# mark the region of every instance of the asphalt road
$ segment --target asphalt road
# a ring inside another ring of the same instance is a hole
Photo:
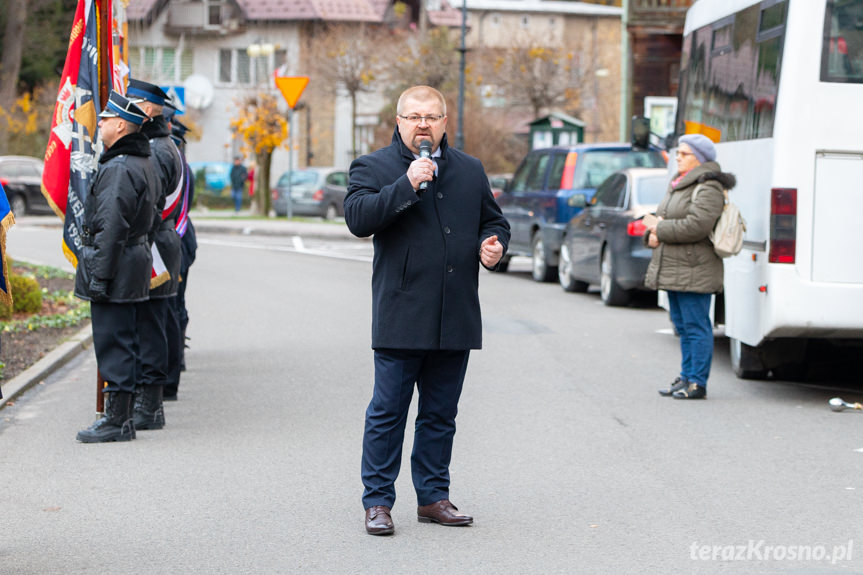
[[[77,444],[74,434],[93,420],[96,362],[90,351],[0,412],[1,475],[0,574],[137,573],[568,573],[591,574],[766,573],[862,573],[863,413],[832,413],[825,402],[834,395],[860,401],[861,393],[779,382],[744,382],[731,374],[724,340],[718,339],[707,402],[685,402],[660,397],[655,390],[675,376],[680,354],[664,312],[649,305],[626,309],[604,308],[596,294],[566,294],[555,284],[536,285],[526,273],[481,274],[485,349],[473,353],[460,407],[452,470],[452,500],[476,520],[468,529],[417,523],[406,448],[394,514],[396,535],[386,538],[365,535],[359,469],[364,411],[372,392],[369,244],[203,235],[188,289],[191,345],[177,403],[166,404],[166,429],[139,433],[136,442],[101,445]],[[10,254],[49,263],[60,262],[58,231],[18,226],[9,235]]]

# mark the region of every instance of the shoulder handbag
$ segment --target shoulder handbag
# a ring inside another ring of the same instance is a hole
[[[709,236],[715,252],[720,258],[726,258],[737,254],[742,250],[743,240],[746,229],[746,223],[738,207],[729,200],[727,189],[723,191],[725,202],[722,212]],[[691,199],[694,203],[700,185],[693,191]]]

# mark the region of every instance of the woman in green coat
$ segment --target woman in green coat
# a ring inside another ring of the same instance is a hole
[[[722,172],[716,160],[716,151],[712,141],[702,134],[681,136],[677,153],[678,172],[673,179],[666,195],[657,208],[658,222],[648,227],[644,237],[645,243],[654,250],[646,275],[645,283],[649,288],[667,290],[671,319],[680,336],[682,361],[680,374],[669,387],[659,390],[659,394],[677,399],[704,399],[712,360],[713,332],[709,314],[711,294],[721,291],[723,284],[723,263],[714,251],[709,235],[722,212],[724,204],[724,190],[732,188],[736,183],[734,175]]]

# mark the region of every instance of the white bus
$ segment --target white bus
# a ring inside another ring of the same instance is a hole
[[[743,252],[725,261],[724,304],[725,333],[730,339],[732,366],[739,377],[764,378],[770,370],[801,367],[823,345],[847,347],[863,361],[863,0],[699,0],[688,10],[684,33],[676,133],[704,133],[715,141],[722,170],[736,174],[738,185],[730,194],[748,222]]]

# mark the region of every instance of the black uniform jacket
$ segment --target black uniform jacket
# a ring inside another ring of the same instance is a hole
[[[441,157],[435,158],[439,172],[425,192],[415,193],[406,175],[407,168],[415,158],[402,141],[396,129],[390,146],[356,159],[350,167],[349,189],[344,204],[346,222],[352,233],[362,238],[374,234],[372,347],[377,348],[437,350],[480,349],[482,344],[482,328],[478,290],[479,248],[484,239],[496,235],[506,250],[510,237],[508,224],[492,195],[487,177],[479,160],[448,146],[445,135],[441,144]]]
[[[160,183],[161,200],[159,204],[160,212],[164,209],[166,199],[177,190],[182,181],[183,171],[182,159],[176,146],[170,138],[170,129],[164,116],[156,116],[143,125],[142,132],[149,138],[152,151],[152,158]],[[180,238],[175,229],[177,217],[181,200],[173,212],[162,217],[162,222],[155,235],[155,243],[170,275],[170,280],[151,290],[150,295],[152,299],[171,297],[176,295],[179,281],[181,257],[180,253],[181,247]]]
[[[114,303],[126,303],[148,300],[152,265],[152,257],[147,237],[158,214],[156,204],[159,182],[150,159],[150,145],[144,134],[137,133],[124,136],[102,154],[99,160],[100,166],[85,200],[84,225],[84,246],[76,269],[75,296],[90,301],[89,284],[91,278],[107,280],[109,300]]]

